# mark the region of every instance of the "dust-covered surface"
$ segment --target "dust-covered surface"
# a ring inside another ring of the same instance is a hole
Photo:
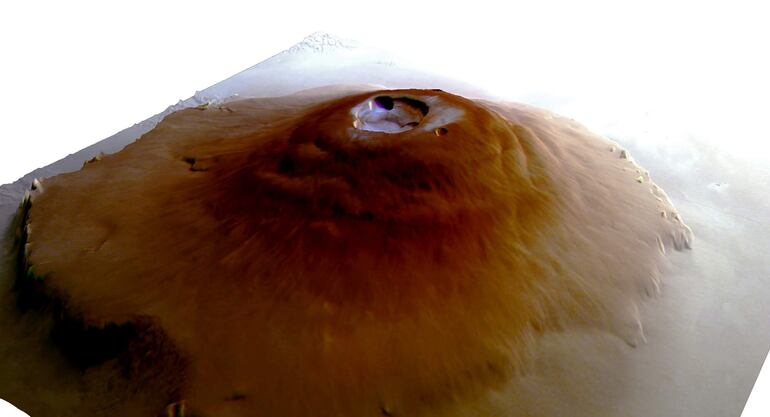
[[[694,232],[693,251],[669,254],[670,266],[664,276],[660,296],[641,304],[641,315],[647,341],[633,348],[611,333],[595,330],[576,330],[548,335],[541,342],[533,370],[510,386],[491,395],[494,406],[510,410],[510,415],[639,415],[691,415],[720,416],[739,415],[770,343],[770,330],[765,322],[770,309],[764,301],[770,291],[766,282],[770,265],[762,255],[770,250],[767,238],[770,208],[758,185],[768,182],[767,164],[726,151],[730,143],[716,144],[697,137],[679,137],[674,141],[655,132],[647,136],[642,129],[624,131],[622,123],[613,126],[608,123],[599,133],[611,134],[650,174],[667,193]],[[3,357],[23,358],[27,355],[47,355],[45,350],[23,326],[10,325],[6,319],[9,334],[20,334],[16,342],[3,344]],[[51,359],[52,366],[33,373],[26,369],[19,372],[24,360],[10,361],[14,366],[3,365],[4,378],[29,377],[28,386],[34,386],[38,380],[55,381],[56,360]],[[10,219],[28,184],[2,187],[4,218]],[[88,151],[37,175],[76,169],[95,152]],[[57,393],[58,400],[77,403],[74,386]],[[113,151],[132,140],[131,133],[114,140]],[[389,85],[386,77],[377,80],[363,79],[359,81]],[[413,86],[431,88],[436,85],[419,85],[426,80],[415,80]],[[243,89],[253,94],[257,81]],[[12,277],[8,268],[1,276]],[[10,280],[3,279],[3,286],[7,289]],[[318,78],[318,85],[330,84]]]

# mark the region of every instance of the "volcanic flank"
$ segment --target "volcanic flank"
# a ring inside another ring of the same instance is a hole
[[[359,92],[336,88],[280,98],[252,99],[179,111],[122,151],[36,185],[23,209],[17,296],[20,309],[53,312],[56,317],[51,339],[71,365],[89,373],[107,366],[122,370],[99,378],[154,392],[149,404],[156,414],[210,416],[455,416],[524,373],[540,334],[576,326],[594,327],[614,333],[632,346],[644,339],[636,308],[643,296],[657,292],[665,249],[689,247],[691,234],[665,195],[619,146],[593,134],[571,120],[525,105],[471,100],[438,90],[390,90]],[[508,415],[490,407],[477,406],[475,415]],[[131,415],[116,404],[103,415]]]

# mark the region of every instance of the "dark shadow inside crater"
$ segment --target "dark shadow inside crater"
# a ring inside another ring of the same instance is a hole
[[[353,110],[355,116],[354,127],[361,130],[367,131],[393,133],[400,133],[414,128],[419,125],[429,112],[429,106],[423,101],[410,97],[381,95],[368,100],[356,106]]]
[[[428,115],[429,110],[429,106],[425,103],[419,100],[407,97],[398,97],[394,98],[389,96],[378,96],[374,98],[375,104],[386,110],[393,110],[397,103],[405,105],[418,110],[422,115],[423,117]]]

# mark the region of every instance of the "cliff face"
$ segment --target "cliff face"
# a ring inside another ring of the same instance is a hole
[[[83,370],[90,374],[78,395],[84,402],[102,405],[116,394],[103,386],[123,386],[134,403],[159,412],[184,409],[196,415],[253,415],[255,409],[273,416],[455,415],[518,415],[527,406],[513,393],[502,402],[493,399],[497,392],[513,392],[531,366],[542,336],[583,327],[614,335],[633,347],[645,338],[636,305],[659,289],[661,259],[667,248],[688,248],[692,236],[664,194],[618,145],[591,133],[569,119],[523,105],[472,100],[437,90],[365,90],[336,87],[280,98],[243,100],[174,112],[140,140],[77,171],[37,182],[25,209],[17,294],[26,310],[53,312],[51,348],[61,353],[64,366]],[[66,415],[78,408],[54,399],[32,406]],[[105,406],[121,416],[134,414]]]

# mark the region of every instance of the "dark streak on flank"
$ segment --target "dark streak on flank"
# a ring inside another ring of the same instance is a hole
[[[201,166],[196,166],[197,160],[196,158],[192,157],[183,157],[182,160],[186,163],[190,165],[189,170],[193,172],[203,172],[208,170],[208,168],[200,167]]]
[[[225,401],[239,401],[244,400],[248,397],[247,396],[241,393],[240,393],[237,392],[226,398],[225,397]]]
[[[181,394],[188,362],[151,318],[140,316],[123,323],[108,323],[102,326],[89,325],[81,314],[70,308],[67,297],[51,289],[47,282],[48,277],[41,277],[35,274],[33,265],[29,263],[25,248],[29,238],[26,226],[29,220],[29,213],[32,207],[31,199],[24,198],[10,230],[14,238],[13,252],[16,256],[14,280],[11,292],[15,300],[17,310],[23,315],[34,315],[42,319],[49,318],[53,321],[48,336],[48,341],[57,348],[64,359],[81,372],[102,366],[114,366],[125,379],[139,385],[161,386],[167,398],[178,398]]]

